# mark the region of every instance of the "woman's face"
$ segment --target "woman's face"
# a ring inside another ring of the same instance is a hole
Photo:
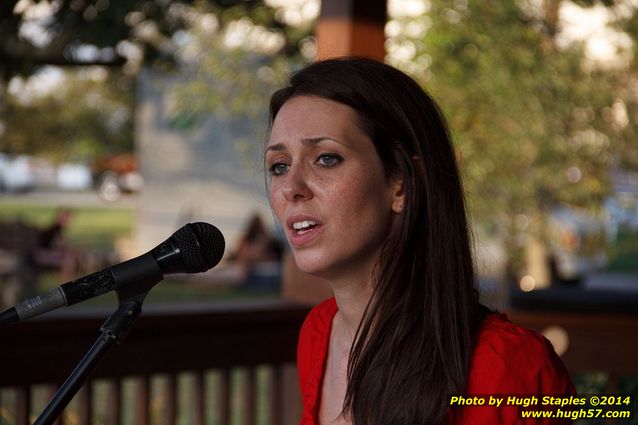
[[[369,273],[377,260],[382,242],[386,236],[394,212],[400,212],[403,202],[401,180],[386,178],[381,161],[371,140],[358,126],[356,112],[346,105],[319,97],[299,96],[291,99],[282,106],[274,121],[266,151],[266,167],[270,174],[269,197],[274,212],[284,228],[298,267],[303,271],[328,278]]]

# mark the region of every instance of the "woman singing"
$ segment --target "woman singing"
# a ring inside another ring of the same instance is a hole
[[[365,59],[335,59],[312,64],[293,75],[288,86],[273,94],[270,105],[271,127],[264,158],[269,175],[269,197],[275,215],[284,228],[297,265],[303,271],[321,277],[330,283],[335,296],[312,309],[302,328],[298,348],[298,366],[303,398],[302,425],[321,424],[379,425],[557,423],[546,420],[522,421],[517,406],[450,408],[452,395],[569,395],[574,391],[566,370],[545,338],[510,323],[504,315],[493,314],[478,302],[462,186],[448,129],[436,104],[409,76],[383,63]]]

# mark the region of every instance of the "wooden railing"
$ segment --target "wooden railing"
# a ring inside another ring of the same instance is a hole
[[[567,338],[567,347],[562,359],[572,376],[583,373],[604,372],[608,377],[605,391],[612,394],[618,391],[618,385],[621,378],[630,377],[638,378],[638,320],[638,315],[616,314],[586,314],[551,312],[510,311],[508,315],[512,321],[527,328],[542,332],[548,330],[552,327],[556,330],[562,330]]]
[[[297,333],[309,308],[285,302],[262,302],[227,305],[180,305],[169,308],[146,308],[123,344],[114,348],[96,370],[92,378],[61,417],[59,423],[95,424],[171,424],[188,422],[194,424],[214,423],[224,425],[238,420],[245,424],[288,424],[297,421],[299,398],[296,392],[294,367]],[[54,392],[56,386],[63,382],[97,337],[99,328],[109,312],[54,312],[44,318],[33,319],[0,330],[0,423],[21,425],[32,423]],[[179,395],[186,394],[188,401]]]
[[[602,372],[606,375],[605,391],[612,393],[618,391],[621,380],[627,378],[638,379],[638,292],[620,292],[557,287],[552,289],[524,294],[512,295],[511,300],[512,308],[507,314],[514,323],[545,334],[552,340],[551,335],[556,337],[565,350],[561,357],[572,376]]]
[[[61,419],[59,423],[76,424],[220,424],[295,424],[298,419],[299,403],[294,367],[297,334],[308,307],[282,302],[233,305],[180,305],[169,308],[146,308],[124,344],[113,349]],[[99,327],[109,312],[57,312],[0,330],[0,424],[21,425],[33,422],[51,396],[56,385],[63,381],[97,337]],[[572,374],[602,371],[610,377],[606,391],[615,392],[619,377],[638,375],[638,314],[630,312],[561,312],[517,308],[508,312],[511,321],[541,332],[551,326],[561,329],[568,336],[568,345],[563,360]]]

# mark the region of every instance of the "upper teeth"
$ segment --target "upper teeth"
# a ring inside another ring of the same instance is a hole
[[[304,221],[298,222],[293,223],[293,227],[295,230],[299,230],[303,229],[308,228],[311,226],[316,225],[316,222],[308,220]]]

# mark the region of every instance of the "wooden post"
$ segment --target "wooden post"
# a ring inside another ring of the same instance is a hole
[[[385,56],[385,42],[384,29],[387,17],[387,9],[386,0],[322,0],[321,13],[316,29],[318,59],[343,56],[364,56],[383,60]]]

